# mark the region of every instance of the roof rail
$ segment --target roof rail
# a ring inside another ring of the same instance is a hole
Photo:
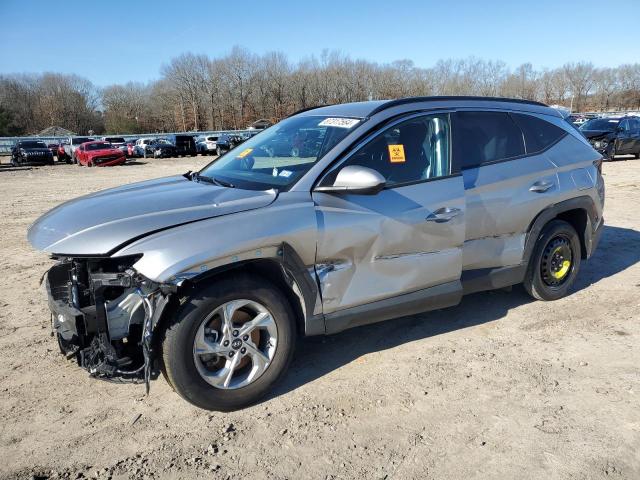
[[[520,99],[516,99],[501,97],[464,96],[419,96],[417,97],[408,97],[392,100],[389,101],[375,108],[369,115],[369,117],[379,112],[392,107],[409,103],[420,102],[437,101],[446,100],[444,101],[457,100],[477,100],[517,103],[527,104],[547,107],[547,105],[540,102]]]
[[[327,106],[331,106],[329,105],[314,105],[316,106],[307,107],[299,110],[292,113],[286,117],[284,118],[288,118],[298,114],[301,113],[311,110]]]

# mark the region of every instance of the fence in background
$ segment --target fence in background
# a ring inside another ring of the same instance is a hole
[[[118,135],[114,134],[88,137],[91,138],[100,139],[103,137],[121,137],[126,140],[144,138],[162,138],[168,135],[191,135],[195,137],[214,135],[219,135],[223,133],[240,134],[251,132],[256,132],[256,130],[220,130],[218,131],[184,132],[162,133],[154,133],[135,135]],[[24,136],[22,137],[0,137],[0,155],[9,155],[16,142],[20,140],[36,140],[45,142],[47,144],[54,143],[58,143],[69,139],[69,136]]]

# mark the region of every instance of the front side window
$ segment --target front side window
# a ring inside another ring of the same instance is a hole
[[[360,123],[360,119],[354,118],[319,116],[299,116],[286,119],[248,140],[217,159],[198,173],[202,176],[222,180],[240,188],[265,190],[272,188],[283,190],[294,184],[321,158],[339,142],[343,139]],[[226,140],[226,136],[220,136],[219,141]]]
[[[375,170],[385,177],[387,186],[391,186],[442,177],[450,174],[449,149],[449,114],[440,114],[413,118],[402,122],[386,129],[353,154],[341,167],[352,165],[364,166]]]
[[[629,121],[628,120],[624,120],[620,122],[619,127],[621,131],[628,132],[630,129]]]
[[[525,154],[525,150],[522,132],[506,112],[488,112],[464,111],[457,113],[454,122],[454,156],[456,164],[462,169],[474,167],[523,155]]]

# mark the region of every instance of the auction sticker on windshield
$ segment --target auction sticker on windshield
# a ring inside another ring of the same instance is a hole
[[[248,148],[244,150],[237,155],[237,158],[243,158],[250,154],[251,153],[253,149],[252,148]]]
[[[349,118],[343,118],[331,117],[325,119],[317,125],[323,127],[328,127],[351,128],[361,120]]]

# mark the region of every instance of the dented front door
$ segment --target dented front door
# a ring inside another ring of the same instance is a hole
[[[318,238],[316,271],[321,290],[324,314],[459,280],[462,267],[462,248],[465,232],[465,203],[462,177],[457,175],[386,189],[375,195],[313,193],[318,224]]]

